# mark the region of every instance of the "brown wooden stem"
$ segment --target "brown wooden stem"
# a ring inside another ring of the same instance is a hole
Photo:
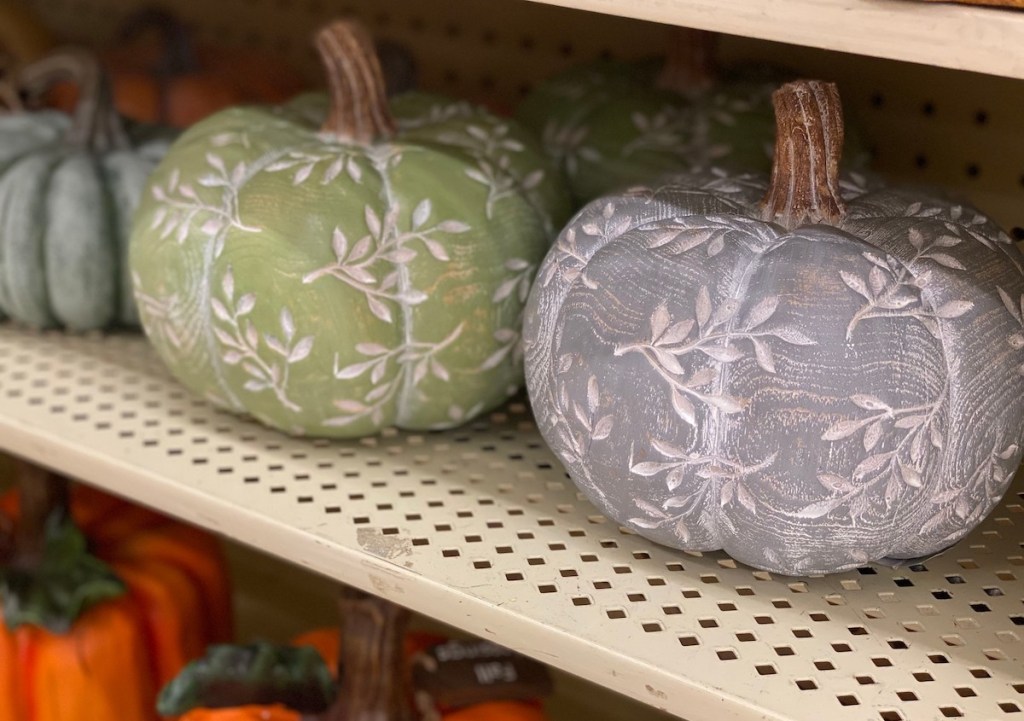
[[[23,568],[32,568],[42,560],[46,546],[46,524],[54,513],[69,514],[69,492],[67,480],[31,463],[18,459],[16,463],[16,483],[18,488],[20,509],[13,540],[13,563]]]
[[[82,49],[68,48],[54,53],[23,68],[19,74],[18,85],[30,91],[40,91],[61,80],[69,79],[79,87],[79,98],[73,114],[73,121],[67,135],[67,141],[71,144],[102,152],[114,149],[125,149],[131,146],[115,108],[109,80],[94,55]]]
[[[342,640],[338,671],[340,682],[338,700],[330,710],[322,716],[322,721],[411,721],[412,717],[409,705],[408,677],[403,646],[410,612],[395,604],[354,589],[342,589],[339,605],[342,616]]]
[[[366,145],[393,137],[396,129],[387,100],[385,83],[373,41],[368,32],[359,22],[339,19],[317,32],[315,43],[325,69],[329,86],[330,108],[329,115],[321,130],[344,140]]]
[[[806,223],[837,224],[847,212],[839,188],[839,167],[843,143],[843,126],[841,102],[836,84],[803,80],[786,84],[774,92],[773,101],[776,117],[776,139],[770,184],[762,202],[763,218],[791,229]]]
[[[713,84],[717,77],[717,65],[716,61],[718,41],[718,34],[708,31],[679,27],[674,27],[671,31],[665,64],[656,82],[657,87],[683,94],[705,90]]]

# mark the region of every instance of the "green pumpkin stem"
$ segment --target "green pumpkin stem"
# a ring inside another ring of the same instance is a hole
[[[0,556],[0,600],[4,627],[11,630],[23,625],[42,627],[53,633],[62,634],[69,632],[78,618],[92,606],[123,595],[126,590],[125,585],[107,565],[89,553],[86,539],[71,518],[67,480],[28,463],[19,462],[17,477],[20,511],[4,556]]]
[[[396,604],[351,588],[344,588],[338,602],[342,617],[342,642],[338,673],[341,682],[337,701],[323,717],[323,721],[364,721],[368,719],[380,719],[384,721],[411,721],[409,683],[403,644],[410,613]]]
[[[199,708],[216,709],[252,705],[280,704],[312,718],[329,708],[336,695],[335,683],[327,666],[314,648],[282,646],[262,641],[246,645],[216,645],[208,648],[203,658],[191,662],[161,690],[157,702],[157,711],[162,716],[177,716]]]
[[[115,108],[109,80],[98,60],[92,53],[80,48],[68,48],[56,52],[23,68],[19,74],[18,85],[30,91],[38,92],[63,79],[71,79],[79,87],[79,97],[66,139],[69,144],[99,152],[130,148],[130,142]]]
[[[330,112],[321,130],[343,140],[364,145],[392,138],[397,130],[389,108],[383,76],[372,38],[362,24],[352,20],[340,20],[327,25],[316,34],[315,43],[325,69],[329,88]]]
[[[682,27],[674,27],[671,31],[665,64],[655,83],[658,87],[682,94],[686,94],[703,91],[713,85],[717,77],[717,61],[718,33]]]
[[[762,201],[763,219],[777,223],[791,230],[802,224],[838,223],[846,212],[839,185],[839,171],[844,135],[841,100],[835,84],[818,81],[801,80],[786,84],[772,94],[776,118],[776,138],[770,184]]]

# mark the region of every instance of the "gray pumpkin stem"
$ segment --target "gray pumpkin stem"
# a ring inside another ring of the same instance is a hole
[[[327,25],[316,34],[315,43],[325,69],[329,86],[330,114],[321,129],[344,140],[367,145],[376,141],[389,139],[395,135],[396,127],[388,103],[383,75],[372,38],[363,25],[353,20],[340,20]]]
[[[336,703],[321,717],[323,721],[413,721],[410,706],[409,680],[404,653],[404,642],[410,613],[398,605],[347,586],[341,590],[339,605],[342,618],[342,640],[338,673],[340,687]]]
[[[715,83],[718,73],[716,58],[719,37],[717,33],[690,28],[676,27],[670,31],[670,38],[665,63],[656,82],[657,87],[681,94],[686,94],[704,91]]]
[[[69,144],[100,152],[130,148],[130,142],[115,108],[110,83],[98,60],[92,53],[80,48],[67,48],[58,51],[36,62],[22,68],[18,76],[18,86],[34,92],[38,92],[63,79],[70,79],[79,87],[79,97],[66,139]]]
[[[839,185],[839,171],[844,135],[841,100],[836,84],[810,80],[802,80],[786,84],[772,94],[776,118],[776,138],[770,184],[762,202],[763,220],[777,223],[791,230],[805,223],[837,224],[846,212]]]

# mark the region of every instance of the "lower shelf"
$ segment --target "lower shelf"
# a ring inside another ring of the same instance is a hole
[[[331,626],[337,623],[337,583],[331,579],[301,569],[248,547],[228,542],[226,548],[231,576],[236,591],[235,598],[237,639],[244,641],[260,638],[284,643],[299,634],[314,628]],[[624,721],[666,721],[672,717],[634,700],[553,668],[554,693],[545,700],[545,709],[551,721]],[[456,637],[467,635],[458,630],[422,616],[414,616],[411,628]]]
[[[872,566],[848,574],[799,580],[753,571],[720,554],[682,554],[654,546],[602,518],[580,497],[540,438],[525,408],[518,405],[459,431],[431,434],[388,433],[358,442],[338,443],[292,439],[213,409],[172,382],[142,338],[44,335],[0,329],[0,447],[381,596],[687,719],[841,719],[1004,718],[1024,710],[1024,492],[1018,482],[982,528],[945,555],[903,570]]]

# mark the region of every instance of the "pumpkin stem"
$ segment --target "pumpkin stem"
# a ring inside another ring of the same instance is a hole
[[[367,145],[379,140],[387,140],[394,136],[396,128],[387,100],[385,83],[372,38],[363,25],[353,20],[340,20],[327,25],[316,34],[315,43],[325,69],[329,86],[330,108],[329,116],[322,127],[322,132],[334,135],[343,140]]]
[[[791,230],[804,223],[838,223],[846,212],[839,185],[839,170],[844,134],[840,96],[836,84],[819,81],[802,80],[786,84],[772,94],[776,118],[776,138],[770,184],[762,201],[763,219],[777,223]]]
[[[18,83],[21,87],[35,91],[39,91],[62,79],[69,78],[79,86],[79,98],[73,114],[73,120],[66,139],[70,144],[100,152],[130,148],[130,143],[114,106],[112,92],[109,81],[95,56],[84,49],[69,48],[54,53],[23,68],[19,74]]]
[[[323,721],[410,721],[412,717],[409,705],[408,676],[403,644],[410,613],[396,604],[352,588],[344,588],[338,603],[342,616],[342,642],[340,652],[338,673],[340,685],[337,701],[323,717]]]
[[[43,469],[20,461],[16,475],[20,508],[14,532],[13,552],[0,566],[0,599],[4,624],[9,630],[25,625],[39,626],[57,634],[67,633],[84,611],[95,605],[123,595],[126,590],[124,584],[106,564],[89,553],[86,539],[70,517],[68,481]]]
[[[656,82],[658,87],[682,94],[687,94],[705,90],[715,83],[717,75],[717,66],[716,59],[719,34],[703,30],[676,27],[671,30],[665,64]]]
[[[64,522],[69,516],[69,493],[67,479],[56,475],[41,467],[18,458],[15,462],[20,509],[19,517],[14,533],[13,564],[19,567],[29,569],[37,567],[43,559],[47,544],[47,524]]]

